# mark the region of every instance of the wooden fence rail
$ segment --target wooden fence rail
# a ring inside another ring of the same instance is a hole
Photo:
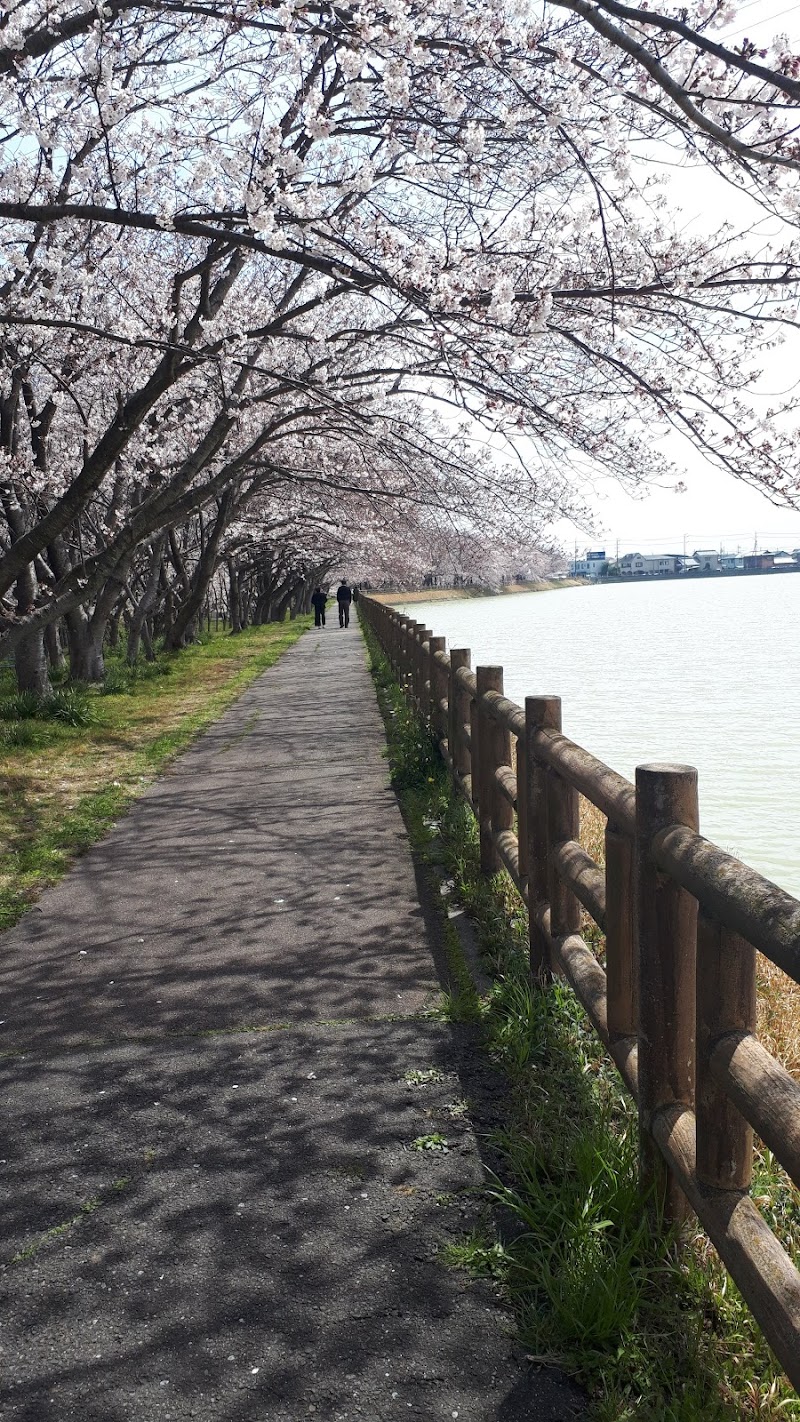
[[[432,730],[456,789],[472,807],[479,825],[481,870],[490,875],[503,866],[528,907],[531,973],[540,982],[556,971],[569,980],[639,1107],[643,1183],[656,1185],[669,1224],[695,1211],[794,1386],[800,1391],[800,1274],[749,1196],[754,1129],[800,1187],[800,1085],[758,1042],[755,1032],[755,949],[800,983],[800,902],[699,835],[696,770],[668,763],[639,766],[633,785],[562,734],[559,697],[527,696],[524,709],[504,697],[502,667],[472,667],[468,649],[445,650],[445,640],[392,608],[363,595],[358,606],[415,710]],[[578,843],[579,794],[607,816],[604,868],[595,863]],[[580,933],[582,906],[607,936],[605,969]]]

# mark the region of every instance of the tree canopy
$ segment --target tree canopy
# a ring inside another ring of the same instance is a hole
[[[601,468],[632,484],[668,467],[658,437],[674,428],[715,464],[782,503],[798,498],[797,432],[791,407],[769,410],[753,391],[760,355],[797,324],[800,60],[779,40],[768,49],[723,40],[734,9],[704,1],[671,13],[609,1],[389,0],[385,3],[80,3],[33,0],[8,7],[0,23],[2,371],[0,393],[0,655],[15,655],[21,684],[42,688],[58,630],[66,635],[74,675],[99,677],[108,619],[124,609],[134,649],[145,617],[161,606],[168,640],[185,637],[219,568],[250,579],[265,616],[336,568],[375,576],[474,558],[475,541],[524,562],[559,514],[581,515],[585,479]],[[719,181],[744,191],[780,235],[769,242],[726,225],[698,236],[677,231],[658,166],[665,161],[705,163]]]

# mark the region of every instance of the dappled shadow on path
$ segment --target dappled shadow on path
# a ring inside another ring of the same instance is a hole
[[[158,1416],[240,1420],[321,1417],[401,1417],[499,1419],[572,1417],[577,1395],[551,1377],[520,1388],[520,1367],[487,1285],[468,1285],[436,1256],[441,1245],[481,1224],[481,1205],[469,1192],[485,1178],[473,1132],[488,1130],[497,1113],[497,1082],[480,1071],[469,1029],[415,1021],[290,1029],[169,1044],[131,1044],[48,1059],[15,1058],[6,1065],[16,1144],[7,1165],[6,1238],[21,1261],[4,1271],[7,1368],[0,1395],[7,1417],[31,1422],[49,1414],[47,1398],[58,1397],[58,1417],[113,1422]],[[448,1150],[415,1150],[420,1137],[441,1136]],[[405,1078],[414,1071],[435,1077],[418,1086]],[[45,1240],[45,1231],[73,1221],[63,1234]],[[62,1123],[54,1139],[53,1108]]]
[[[336,652],[311,633],[259,682],[3,942],[4,1087],[8,1124],[4,1177],[3,1356],[0,1415],[9,1422],[147,1422],[195,1417],[211,1422],[297,1422],[301,1419],[466,1419],[475,1422],[567,1422],[581,1403],[574,1391],[553,1375],[529,1374],[488,1285],[468,1283],[437,1257],[441,1244],[481,1226],[482,1204],[471,1191],[485,1179],[479,1144],[497,1118],[498,1081],[479,1062],[469,1030],[411,1016],[430,1003],[441,961],[417,892],[404,831],[381,755],[383,736],[359,645]]]

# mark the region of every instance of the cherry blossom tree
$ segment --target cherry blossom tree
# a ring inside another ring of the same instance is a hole
[[[723,42],[732,8],[703,1],[672,15],[609,1],[553,0],[547,6],[454,0],[337,6],[317,3],[68,4],[34,0],[9,7],[0,23],[0,278],[3,294],[0,382],[0,655],[15,655],[21,686],[47,686],[46,638],[63,627],[75,676],[101,676],[103,639],[122,605],[130,622],[131,654],[155,606],[173,643],[187,634],[221,565],[261,608],[280,605],[281,569],[311,576],[353,551],[378,567],[391,519],[436,536],[513,547],[522,527],[544,538],[550,518],[580,509],[583,482],[602,468],[631,483],[668,470],[658,437],[675,428],[719,466],[783,502],[797,498],[796,433],[789,408],[764,411],[750,396],[761,353],[797,323],[798,61],[780,40],[767,50]],[[730,229],[691,238],[676,233],[652,160],[663,151],[703,162],[782,222],[771,247]]]

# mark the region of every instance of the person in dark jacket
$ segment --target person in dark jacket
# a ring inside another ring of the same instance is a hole
[[[325,626],[325,611],[327,600],[327,595],[320,587],[316,587],[311,598],[311,604],[314,610],[315,624],[316,627]]]
[[[345,628],[349,626],[350,607],[352,600],[352,591],[346,580],[343,580],[337,590],[336,596],[339,610],[339,626]]]

